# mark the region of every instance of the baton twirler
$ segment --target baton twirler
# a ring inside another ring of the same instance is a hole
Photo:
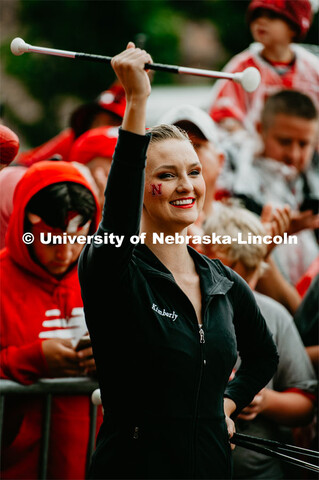
[[[253,92],[259,85],[261,77],[257,68],[250,67],[241,72],[231,73],[201,69],[162,64],[153,63],[151,64],[145,64],[145,69],[168,72],[170,73],[192,75],[212,78],[232,80],[239,84],[248,92]],[[92,54],[69,51],[35,46],[28,44],[21,38],[17,37],[11,43],[11,52],[15,55],[21,55],[28,52],[37,53],[62,57],[89,61],[106,63],[111,61],[113,57]]]

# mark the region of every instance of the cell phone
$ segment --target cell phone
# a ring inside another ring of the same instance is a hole
[[[84,335],[86,336],[81,337],[75,348],[76,351],[78,351],[82,350],[91,346],[91,342],[90,337],[89,335]]]
[[[318,214],[319,212],[319,198],[312,196],[308,196],[307,195],[300,206],[300,211],[305,211],[310,210],[314,213],[312,214]]]

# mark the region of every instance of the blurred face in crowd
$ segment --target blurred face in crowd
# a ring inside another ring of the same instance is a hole
[[[294,38],[296,34],[295,30],[291,27],[287,21],[271,10],[263,9],[258,9],[255,14],[255,18],[251,21],[250,25],[251,33],[255,41],[262,43],[266,48],[275,45],[290,44]]]
[[[317,120],[309,120],[304,118],[282,114],[278,114],[273,117],[272,122],[268,122],[268,127],[259,125],[259,131],[262,137],[264,144],[264,156],[295,167],[299,172],[305,171],[309,167],[314,150],[316,138],[318,131],[318,124]]]
[[[194,148],[197,154],[199,159],[202,166],[202,172],[206,185],[213,185],[215,186],[217,179],[221,172],[223,166],[224,158],[224,154],[218,151],[212,142],[201,138],[188,132]]]
[[[47,244],[41,243],[39,232],[43,232],[45,240],[50,232],[54,235],[62,235],[64,231],[55,229],[53,234],[51,229],[47,229],[42,224],[39,231],[38,225],[32,225],[31,231],[34,235],[34,241],[31,247],[33,254],[36,258],[38,263],[50,274],[58,277],[64,275],[77,261],[84,245],[76,242],[73,244],[69,243],[65,244],[53,244],[55,243]],[[71,236],[88,235],[91,221],[89,222],[75,233],[70,234]]]
[[[205,191],[205,184],[202,173],[202,167],[194,148],[188,140],[172,139],[166,139],[149,146],[146,172],[144,198],[143,221],[147,225],[155,230],[170,231],[175,232],[185,228],[196,221],[203,206]]]

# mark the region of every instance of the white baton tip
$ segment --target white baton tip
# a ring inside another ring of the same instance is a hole
[[[23,53],[27,52],[28,48],[28,44],[26,44],[22,38],[16,37],[16,38],[12,40],[10,47],[13,54],[19,56],[17,55],[22,55]]]
[[[95,405],[101,405],[102,403],[100,393],[100,389],[95,389],[97,390],[94,390],[91,396],[92,403]]]
[[[235,74],[237,78],[234,78],[234,80],[240,83],[244,89],[244,90],[248,92],[252,92],[256,90],[259,85],[261,80],[261,76],[259,71],[257,68],[253,67],[249,67],[242,72]]]

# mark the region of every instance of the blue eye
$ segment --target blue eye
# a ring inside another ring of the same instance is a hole
[[[194,170],[190,172],[190,175],[200,175],[201,172],[198,170]]]
[[[159,175],[160,180],[161,179],[172,178],[173,176],[173,174],[169,173],[163,173]]]

